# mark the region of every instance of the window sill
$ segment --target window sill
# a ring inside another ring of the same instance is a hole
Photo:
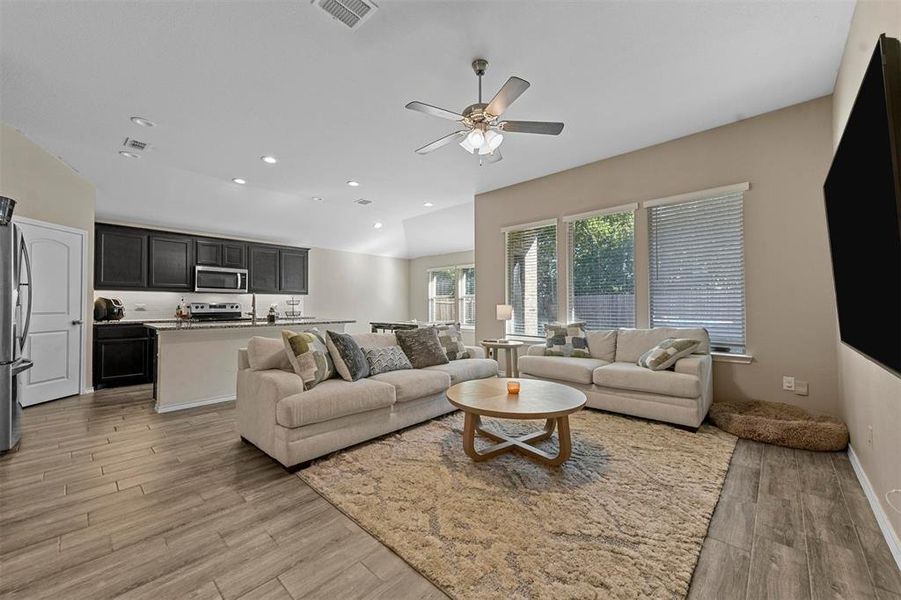
[[[737,364],[750,364],[753,360],[753,356],[746,354],[712,352],[711,355],[714,362],[719,362]]]

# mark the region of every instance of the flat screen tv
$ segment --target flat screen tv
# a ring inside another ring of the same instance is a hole
[[[882,35],[868,65],[824,185],[825,200],[841,341],[901,377],[901,163],[901,45],[898,40]]]

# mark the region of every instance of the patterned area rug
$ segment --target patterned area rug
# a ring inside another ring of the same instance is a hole
[[[462,415],[458,413],[325,458],[300,472],[298,476],[454,598],[672,598],[685,596],[734,450],[735,437],[707,425],[693,433],[663,425],[584,409],[570,418],[574,449],[570,460],[555,470],[511,453],[479,464],[464,456],[461,443]],[[539,427],[538,423],[485,420],[486,426],[517,434]],[[549,440],[540,446],[550,451],[557,442]]]

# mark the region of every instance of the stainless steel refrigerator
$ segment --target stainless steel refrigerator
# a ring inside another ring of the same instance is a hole
[[[30,261],[22,232],[12,221],[15,200],[0,196],[0,453],[15,447],[19,441],[21,412],[19,379],[22,373],[33,366],[32,362],[22,356],[31,316],[32,301]]]

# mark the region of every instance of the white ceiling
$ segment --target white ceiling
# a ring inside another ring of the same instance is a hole
[[[345,28],[305,0],[284,1],[1,2],[0,15],[0,117],[73,166],[97,186],[97,218],[395,256],[419,256],[473,248],[473,195],[822,96],[832,91],[853,8],[853,1],[731,2],[423,2],[382,0],[380,10],[356,32]],[[533,85],[504,116],[512,119],[565,121],[560,137],[508,134],[503,144],[504,161],[482,167],[456,145],[423,157],[412,150],[454,130],[451,122],[404,110],[406,102],[418,100],[457,111],[476,100],[476,80],[469,63],[481,55],[491,62],[484,83],[488,99],[514,73]],[[125,159],[116,154],[127,135],[154,145],[142,160]],[[137,114],[159,123],[154,129],[139,128],[128,120]],[[258,158],[265,153],[280,158],[278,166],[266,166]],[[366,208],[352,203],[359,196],[375,201]],[[233,185],[232,177],[247,178],[248,186]],[[360,180],[362,187],[348,188],[347,179]]]

